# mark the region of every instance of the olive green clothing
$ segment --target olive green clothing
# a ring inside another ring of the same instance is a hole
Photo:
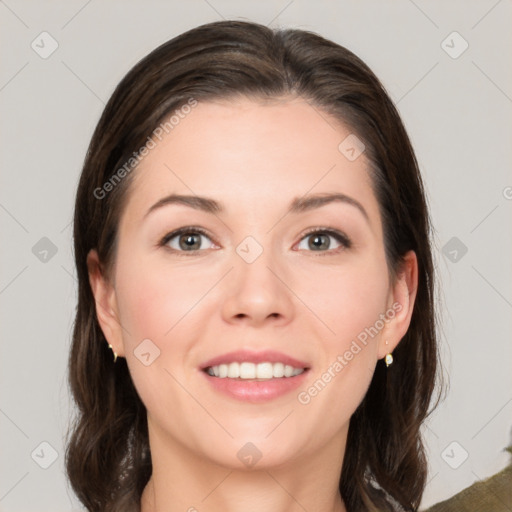
[[[503,470],[495,475],[483,481],[477,482],[451,498],[437,504],[424,512],[512,512],[512,464]]]

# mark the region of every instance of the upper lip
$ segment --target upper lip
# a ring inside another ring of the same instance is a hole
[[[256,352],[245,350],[238,350],[215,357],[202,364],[200,369],[204,370],[210,367],[233,362],[250,362],[256,364],[265,362],[276,363],[280,362],[286,365],[292,366],[296,368],[309,368],[308,364],[295,358],[274,350],[268,350]]]

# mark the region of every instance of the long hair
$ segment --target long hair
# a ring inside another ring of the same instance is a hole
[[[107,277],[115,260],[119,221],[136,169],[123,174],[124,180],[113,183],[116,173],[144,145],[156,127],[189,102],[242,97],[264,100],[291,96],[304,98],[311,106],[340,120],[365,144],[372,184],[382,217],[386,258],[390,276],[395,279],[407,251],[414,250],[418,259],[419,281],[410,327],[395,350],[393,366],[388,369],[379,360],[368,391],[350,421],[346,450],[339,482],[340,491],[349,512],[396,510],[397,504],[407,510],[417,510],[425,487],[427,467],[420,427],[430,410],[439,372],[433,266],[431,244],[433,233],[424,189],[414,151],[397,110],[377,77],[358,57],[345,48],[314,33],[296,29],[270,29],[260,24],[238,21],[221,21],[196,27],[163,44],[137,63],[120,82],[107,104],[91,139],[76,195],[74,222],[74,251],[78,280],[78,302],[69,361],[69,383],[77,408],[67,440],[66,469],[71,486],[89,512],[139,511],[142,492],[152,471],[145,407],[137,394],[124,358],[115,364],[96,316],[94,298],[89,283],[86,256],[91,249],[96,249]],[[106,182],[113,184],[105,195]]]

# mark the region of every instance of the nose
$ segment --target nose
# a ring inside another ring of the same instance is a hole
[[[224,300],[222,306],[222,315],[225,321],[239,324],[243,323],[255,327],[270,323],[281,326],[285,325],[293,319],[294,312],[293,293],[290,283],[291,277],[283,268],[276,257],[272,256],[270,249],[265,249],[254,261],[246,260],[238,254],[234,254],[234,268],[229,274]]]

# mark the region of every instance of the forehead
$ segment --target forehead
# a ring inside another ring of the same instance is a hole
[[[245,98],[233,100],[199,102],[158,140],[136,169],[125,214],[134,220],[144,215],[148,208],[166,194],[177,193],[202,195],[214,198],[226,205],[226,212],[236,213],[246,206],[259,207],[259,212],[266,208],[288,205],[291,198],[317,192],[336,191],[357,197],[359,201],[374,202],[365,154],[354,160],[349,159],[342,150],[347,137],[354,137],[349,127],[300,98],[287,98],[266,102]],[[370,216],[375,205],[367,204]]]

